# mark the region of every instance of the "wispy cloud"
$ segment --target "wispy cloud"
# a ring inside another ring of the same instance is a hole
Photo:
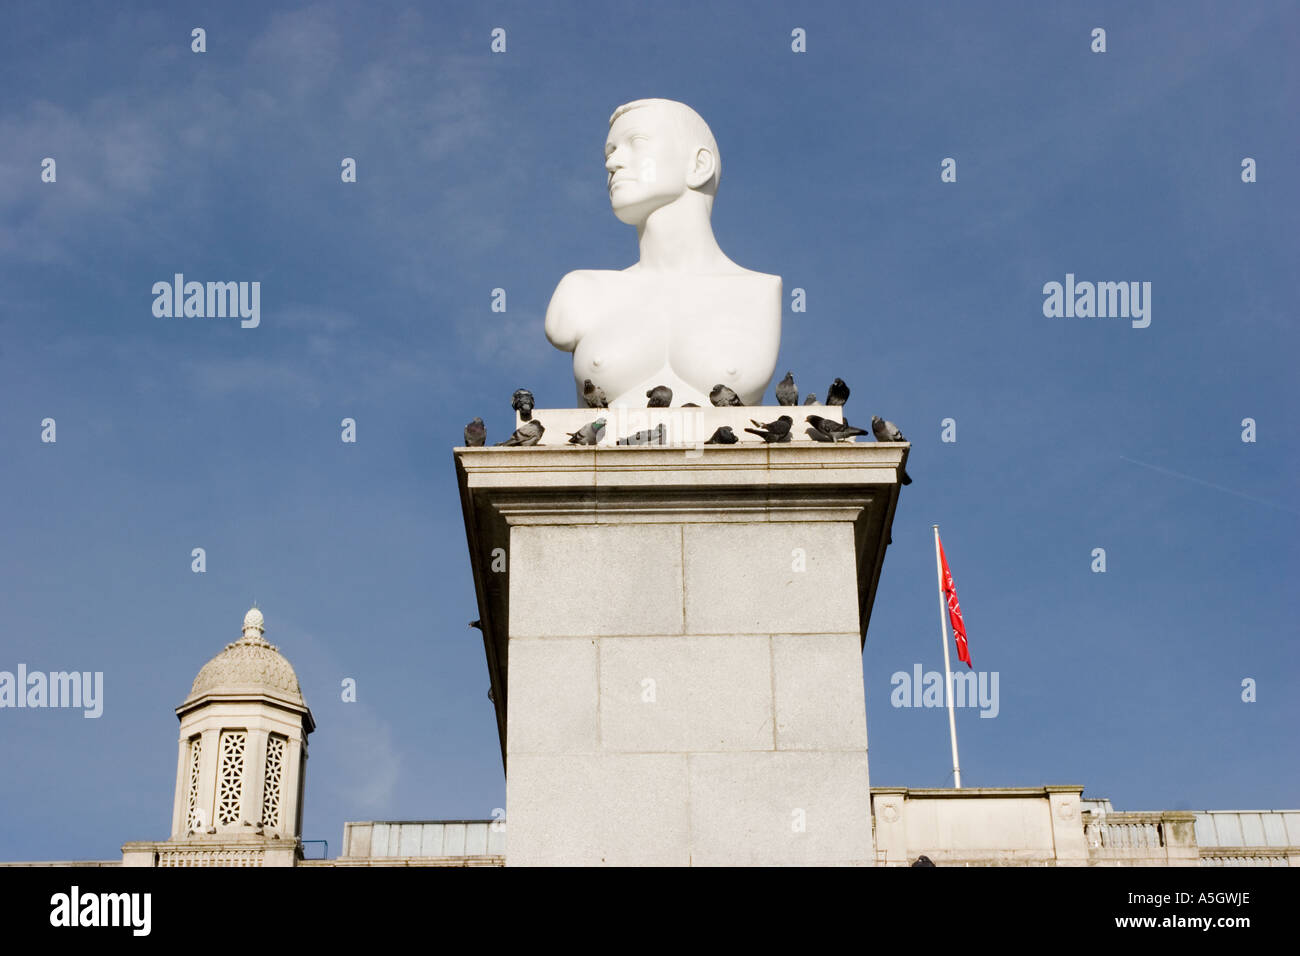
[[[253,208],[279,203],[280,183],[252,165],[250,147],[286,155],[316,154],[320,165],[303,170],[306,179],[320,171],[333,181],[342,155],[360,156],[362,176],[383,176],[411,185],[401,193],[377,189],[363,206],[369,236],[351,236],[365,248],[390,242],[392,267],[418,263],[426,272],[446,238],[430,221],[466,222],[460,242],[499,242],[505,235],[457,186],[465,173],[438,167],[448,161],[456,170],[473,169],[475,145],[492,129],[493,108],[483,58],[435,56],[411,36],[397,36],[383,52],[344,43],[343,6],[321,3],[274,15],[240,58],[212,56],[180,83],[159,84],[146,73],[82,102],[14,101],[0,111],[0,142],[17,145],[0,156],[0,253],[21,260],[85,265],[93,260],[85,250],[106,242],[156,248],[157,242],[191,237],[195,224],[221,222],[233,192]],[[40,183],[40,160],[49,155],[59,164],[56,184]],[[318,234],[321,214],[308,208],[310,219],[299,227]],[[229,34],[209,42],[232,42]]]

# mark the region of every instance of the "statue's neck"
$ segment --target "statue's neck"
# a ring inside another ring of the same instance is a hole
[[[701,203],[674,202],[655,210],[638,229],[640,253],[638,268],[654,271],[709,272],[736,268],[719,247],[712,231],[708,208]]]

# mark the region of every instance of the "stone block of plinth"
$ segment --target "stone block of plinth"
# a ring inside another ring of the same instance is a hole
[[[909,445],[871,442],[815,445],[809,442],[780,445],[462,448],[455,455],[507,781],[508,865],[860,865],[874,861],[861,654],[899,492],[898,479]],[[747,409],[762,420],[776,409]]]

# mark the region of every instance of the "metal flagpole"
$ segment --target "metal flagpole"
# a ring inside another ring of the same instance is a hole
[[[938,525],[933,525],[935,540],[936,562],[939,590],[941,625],[941,639],[943,648],[945,667],[945,684],[952,751],[953,769],[956,788],[961,789],[961,782],[955,724],[952,677],[947,639],[947,601],[945,597]]]

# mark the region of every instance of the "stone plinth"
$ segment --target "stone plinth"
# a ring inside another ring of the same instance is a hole
[[[899,492],[897,477],[909,445],[868,443],[688,447],[458,448],[455,454],[507,778],[508,865],[565,864],[623,865],[870,864],[873,860],[861,651]],[[771,420],[773,408],[754,408],[754,418]]]

